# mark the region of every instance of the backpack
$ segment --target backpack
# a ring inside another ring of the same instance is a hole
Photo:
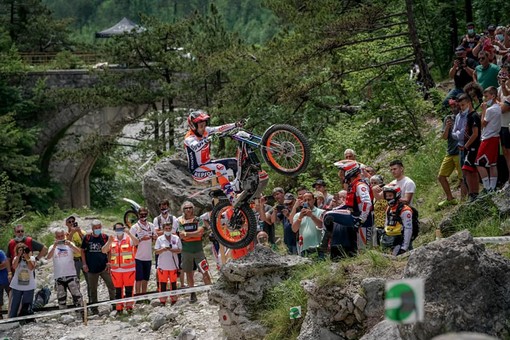
[[[107,243],[108,241],[108,235],[107,235],[103,233],[101,233],[101,237],[102,237],[104,243],[103,245]],[[91,234],[87,234],[84,239],[87,244],[89,243],[92,236]]]
[[[416,208],[412,207],[414,206],[407,205],[412,211],[412,235],[411,240],[413,241],[417,238],[420,229],[419,214]],[[396,214],[400,220],[401,213],[403,209],[406,205],[404,204],[399,204],[398,208],[397,206]]]
[[[42,309],[49,301],[51,294],[51,293],[50,289],[46,286],[42,288],[36,293],[33,304],[34,309]]]
[[[158,226],[160,230],[163,230],[163,223],[161,214],[157,216]],[[173,220],[174,216],[171,214],[169,214],[169,219],[168,219],[171,223],[172,221],[172,228],[173,226]]]

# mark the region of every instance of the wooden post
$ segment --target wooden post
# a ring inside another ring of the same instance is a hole
[[[84,307],[83,319],[84,325],[87,326],[87,320],[88,316],[87,311],[87,303],[84,299],[83,302],[83,309]]]

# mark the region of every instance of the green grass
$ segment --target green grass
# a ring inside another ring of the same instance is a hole
[[[302,322],[306,313],[307,301],[307,296],[300,283],[302,280],[316,278],[323,284],[327,286],[340,285],[344,284],[344,276],[341,270],[331,270],[332,263],[328,260],[317,262],[313,264],[300,266],[293,271],[291,277],[277,285],[271,290],[267,292],[262,303],[259,307],[258,317],[264,325],[271,329],[265,339],[294,339],[298,336]],[[291,320],[289,316],[290,307],[301,306],[303,318]]]
[[[502,218],[499,214],[497,207],[487,198],[481,198],[473,203],[465,204],[459,207],[457,213],[453,214],[451,224],[448,228],[443,228],[442,230],[443,236],[448,236],[458,231],[466,229],[470,231],[473,236],[500,236],[502,233]]]
[[[301,326],[307,310],[307,295],[301,285],[301,280],[314,279],[316,284],[323,289],[327,289],[331,287],[341,287],[370,276],[384,276],[391,275],[403,268],[403,264],[398,261],[394,261],[375,250],[368,250],[353,258],[347,258],[337,263],[326,260],[314,262],[313,264],[300,266],[294,270],[290,278],[277,285],[266,294],[257,312],[257,318],[270,330],[265,339],[295,339],[299,334]],[[301,306],[303,317],[299,319],[291,320],[289,316],[289,309],[295,306]]]

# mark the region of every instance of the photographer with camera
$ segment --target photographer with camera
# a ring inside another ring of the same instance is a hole
[[[182,244],[180,239],[177,235],[173,233],[173,221],[163,222],[163,235],[159,236],[155,244],[155,252],[158,256],[157,269],[158,291],[163,292],[168,290],[168,283],[170,283],[170,290],[177,290],[177,278],[180,276],[178,263],[179,263],[177,254],[181,252],[182,248]],[[171,305],[174,305],[177,301],[177,296],[171,296]],[[160,301],[164,306],[168,298],[161,296]]]
[[[12,270],[14,270],[14,275],[10,283],[11,293],[11,303],[9,313],[9,318],[33,314],[32,308],[32,304],[34,297],[34,293],[36,286],[35,270],[36,266],[36,260],[27,244],[20,242],[15,245],[14,253],[15,255],[12,262]],[[20,311],[18,315],[18,310]]]
[[[65,231],[61,227],[55,231],[55,239],[54,244],[50,246],[49,251],[46,257],[47,260],[53,259],[55,286],[59,308],[60,309],[65,309],[67,300],[67,291],[68,289],[72,297],[74,306],[82,306],[82,295],[80,291],[80,284],[75,267],[75,262],[73,259],[73,255],[80,254],[81,257],[81,249],[77,247],[74,243],[66,239]]]
[[[460,94],[464,92],[463,87],[473,80],[473,73],[476,66],[476,62],[472,59],[466,57],[466,51],[464,46],[458,46],[455,51],[455,58],[453,62],[452,66],[449,72],[449,77],[454,80],[454,88],[450,90],[443,102],[443,107],[446,111],[448,108],[448,101],[452,98],[456,98]]]
[[[107,255],[110,251],[110,272],[115,290],[115,299],[133,296],[133,289],[135,282],[135,270],[136,272],[135,261],[136,247],[140,241],[121,223],[117,223],[113,226],[116,236],[110,235],[107,242],[102,248],[102,252]],[[127,301],[126,306],[127,313],[132,312],[134,303]],[[116,309],[118,313],[122,312],[124,308],[124,303],[116,303]]]
[[[299,232],[300,238],[298,251],[301,256],[309,256],[310,254],[317,253],[318,248],[320,245],[322,237],[322,216],[325,210],[315,207],[315,200],[312,192],[306,192],[302,199],[298,198],[297,203],[301,208],[300,212],[295,214],[292,226],[292,232]]]
[[[80,228],[77,221],[75,215],[71,215],[65,219],[65,224],[68,229],[66,238],[79,248],[81,248],[82,240],[86,233],[85,231]],[[86,272],[82,268],[83,264],[81,258],[81,254],[73,254],[74,265],[76,270],[76,274],[79,282],[81,278],[81,273],[82,271],[88,286],[88,277]]]
[[[31,237],[26,235],[24,225],[19,224],[14,227],[14,238],[9,241],[7,249],[7,257],[11,266],[12,272],[9,273],[12,275],[16,269],[12,267],[13,258],[16,255],[15,248],[19,243],[24,243],[32,252],[35,251],[39,252],[36,257],[36,261],[38,261],[46,255],[48,250],[45,245],[35,240]]]

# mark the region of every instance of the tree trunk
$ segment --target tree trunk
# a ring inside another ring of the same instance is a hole
[[[451,32],[450,36],[451,42],[451,48],[450,52],[454,50],[458,45],[459,44],[458,31],[458,25],[457,21],[456,10],[457,0],[452,0],[450,11],[450,26]],[[450,53],[449,56],[453,55]]]
[[[473,20],[473,13],[472,4],[472,0],[465,0],[465,5],[466,19],[466,23],[468,22],[472,22]]]
[[[155,153],[159,156],[162,152],[160,147],[161,145],[160,137],[159,132],[159,112],[156,104],[154,102],[153,104],[153,108],[156,112],[154,114],[153,122],[154,144],[154,149]]]
[[[412,0],[406,0],[406,7],[408,20],[409,36],[412,44],[414,53],[422,78],[424,87],[427,89],[434,87],[435,85],[427,65],[417,32],[416,25],[414,18],[413,9],[413,4]]]

